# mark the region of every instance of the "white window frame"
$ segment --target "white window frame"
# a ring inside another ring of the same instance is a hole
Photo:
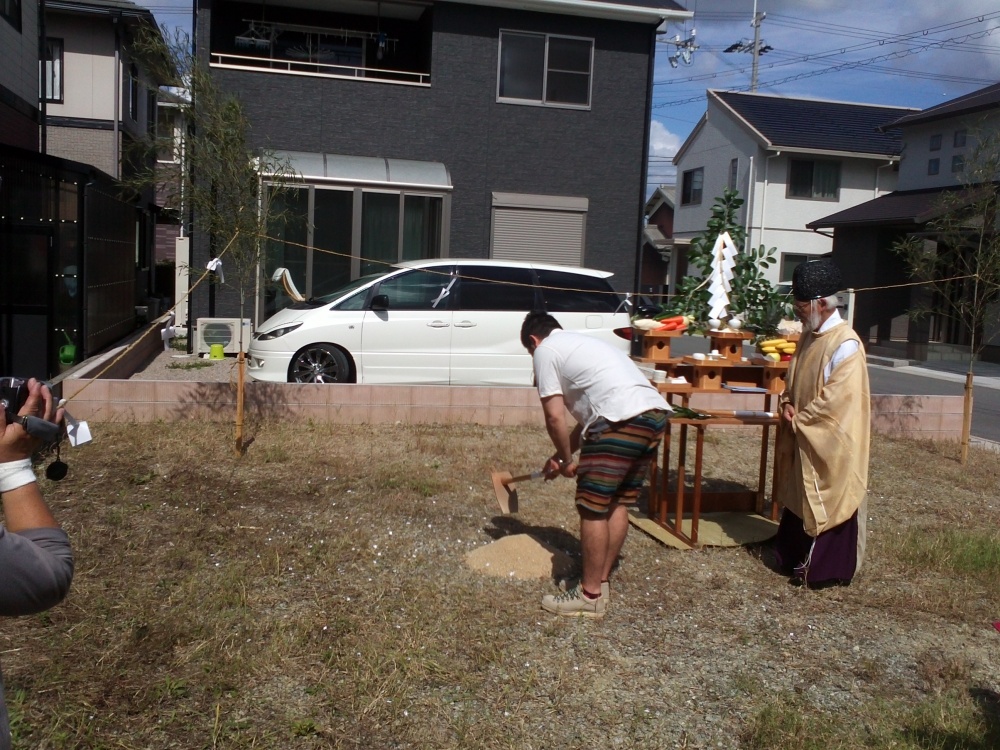
[[[65,50],[64,39],[48,37],[46,41],[46,59],[41,60],[41,89],[40,93],[43,100],[49,103],[61,104],[64,100],[64,60]],[[58,52],[50,56],[49,52]]]
[[[133,123],[138,123],[139,111],[139,98],[140,94],[139,75],[138,67],[133,63],[129,67],[129,90],[128,109],[129,117]]]
[[[155,125],[155,134],[157,146],[156,150],[158,163],[180,163],[182,133],[181,128],[181,116],[179,107],[157,101]],[[169,113],[170,117],[170,133],[160,132],[160,112]],[[165,143],[168,137],[171,143],[171,158],[167,159],[161,158],[161,145]]]
[[[595,38],[566,35],[530,32],[513,29],[501,29],[498,38],[496,101],[502,103],[585,110],[591,109],[593,87]],[[542,80],[542,92],[541,99],[527,99],[501,95],[503,51],[504,34],[526,37],[539,37],[544,39],[544,60],[541,72]],[[549,63],[550,43],[551,39],[558,39],[580,41],[590,43],[590,56],[587,74],[587,100],[585,104],[548,101],[548,77],[551,72],[567,72],[582,75],[579,71],[563,71],[553,70]]]

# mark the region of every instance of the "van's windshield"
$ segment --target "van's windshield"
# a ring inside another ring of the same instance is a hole
[[[293,309],[307,309],[319,307],[345,296],[377,279],[387,274],[383,272],[363,276],[339,287],[332,292],[297,303],[290,306]]]

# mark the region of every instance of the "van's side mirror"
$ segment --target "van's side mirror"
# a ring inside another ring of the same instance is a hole
[[[376,311],[383,310],[388,310],[390,305],[388,295],[382,294],[378,294],[373,297],[371,304],[371,308]]]

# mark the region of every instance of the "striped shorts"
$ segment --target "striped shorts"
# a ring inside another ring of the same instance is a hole
[[[654,459],[666,426],[667,412],[663,410],[650,410],[623,422],[610,423],[600,418],[584,435],[577,472],[576,505],[596,513],[606,513],[612,503],[634,504],[647,474],[650,461]]]

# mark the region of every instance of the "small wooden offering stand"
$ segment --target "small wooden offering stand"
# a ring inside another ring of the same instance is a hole
[[[679,398],[682,406],[688,406],[691,396],[697,393],[733,394],[750,392],[763,395],[763,410],[742,412],[733,410],[720,411],[708,419],[670,418],[662,443],[662,460],[651,466],[648,515],[655,523],[687,544],[697,548],[699,521],[702,513],[729,511],[763,514],[766,504],[765,489],[769,456],[771,428],[780,429],[780,417],[771,409],[776,407],[776,395],[784,391],[788,362],[746,360],[742,355],[743,342],[752,338],[749,333],[714,331],[708,334],[712,349],[718,351],[718,357],[699,359],[689,356],[674,358],[669,357],[669,340],[677,332],[645,333],[643,340],[644,362],[655,361],[658,369],[667,369],[672,376],[685,376],[687,383],[657,383],[657,388],[672,403]],[[761,436],[756,489],[720,492],[703,490],[704,446],[706,430],[716,426],[761,427]],[[689,427],[695,430],[695,454],[691,490],[687,486],[687,443]],[[674,427],[678,438],[675,482],[670,482],[671,449]],[[776,462],[772,467],[772,488],[780,481]],[[778,506],[772,502],[770,512],[771,520],[777,520]],[[646,341],[650,333],[654,334],[653,343],[667,338],[665,347]],[[684,529],[684,520],[691,522],[689,532]]]
[[[646,363],[656,364],[659,369],[669,369],[669,367],[659,368],[660,365],[672,365],[680,360],[671,356],[671,343],[674,338],[684,334],[684,331],[646,331],[642,337],[642,356],[639,361]]]

